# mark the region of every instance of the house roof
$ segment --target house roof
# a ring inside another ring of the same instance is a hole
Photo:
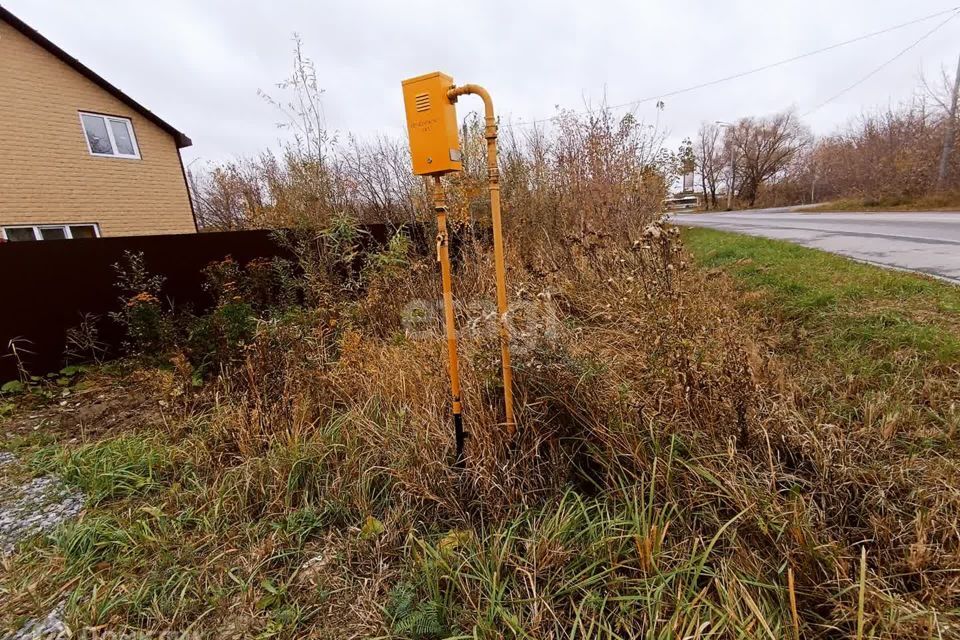
[[[0,20],[6,22],[78,72],[133,109],[171,135],[179,148],[191,146],[192,142],[188,136],[176,129],[75,58],[71,56],[37,31],[18,18],[8,10],[0,5]]]

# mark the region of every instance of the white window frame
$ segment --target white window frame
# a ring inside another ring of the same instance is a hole
[[[93,112],[79,111],[78,116],[81,126],[81,130],[90,155],[98,157],[132,159],[141,159],[138,142],[136,138],[131,118],[129,118]],[[93,151],[83,120],[84,116],[101,118],[104,122],[108,137],[112,147],[115,153],[98,153]],[[122,154],[118,152],[118,148],[110,121],[123,122],[126,126],[134,149],[134,154]]]
[[[35,241],[43,241],[41,229],[59,228],[63,230],[65,235],[65,239],[73,239],[70,226],[91,226],[94,230],[95,238],[100,238],[101,235],[98,223],[84,222],[72,222],[70,223],[26,225],[18,224],[0,226],[0,237],[5,241],[9,240],[7,233],[7,229],[32,229]]]

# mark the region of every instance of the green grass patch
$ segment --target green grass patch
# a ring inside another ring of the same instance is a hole
[[[686,229],[684,238],[697,263],[708,269],[720,268],[732,275],[744,291],[747,304],[779,319],[789,321],[815,332],[814,341],[835,354],[868,349],[878,358],[902,350],[908,350],[928,361],[949,364],[960,362],[960,287],[915,274],[885,269],[860,263],[835,255],[785,242],[704,229]]]
[[[158,509],[145,506],[124,512],[97,511],[58,529],[48,540],[54,547],[39,547],[36,552],[41,559],[56,551],[65,561],[61,569],[50,578],[55,582],[72,581],[76,585],[67,603],[67,617],[72,620],[83,620],[90,624],[104,624],[118,616],[126,616],[133,622],[146,615],[169,621],[195,617],[216,604],[218,598],[228,586],[224,581],[213,583],[203,575],[203,566],[218,551],[217,536],[205,534],[186,516],[169,517]]]
[[[164,480],[172,474],[175,463],[175,450],[155,437],[148,437],[141,434],[131,434],[105,440],[75,448],[52,446],[41,449],[32,457],[31,464],[35,471],[42,473],[56,473],[65,481],[82,489],[91,504],[98,504],[109,499],[145,494],[162,486]]]
[[[722,637],[750,637],[750,628],[758,619],[778,637],[785,637],[786,608],[775,567],[763,567],[751,580],[760,595],[754,615],[744,619],[724,607],[723,597],[715,595],[729,588],[742,589],[742,578],[732,573],[722,558],[713,554],[718,537],[745,514],[733,514],[727,522],[718,523],[713,538],[679,540],[670,537],[670,523],[678,516],[677,505],[659,502],[653,482],[647,485],[624,483],[625,494],[617,492],[594,499],[570,490],[542,508],[528,511],[490,531],[451,531],[436,540],[415,539],[412,548],[415,560],[407,566],[415,570],[392,590],[385,610],[396,634],[421,638],[449,638],[453,627],[459,627],[466,637],[557,637],[622,638],[624,625],[642,623],[675,631],[670,637],[696,637],[697,627],[705,624]],[[523,621],[538,620],[537,609],[563,613],[573,626],[564,628],[545,617],[533,628]],[[457,625],[454,621],[471,619],[460,609],[463,602],[483,602],[483,607],[472,623]]]

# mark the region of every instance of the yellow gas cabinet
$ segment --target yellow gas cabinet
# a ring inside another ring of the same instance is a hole
[[[455,106],[447,94],[453,86],[453,79],[440,71],[404,80],[402,84],[414,175],[440,175],[462,169],[461,154]]]

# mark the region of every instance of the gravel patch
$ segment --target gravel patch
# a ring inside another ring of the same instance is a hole
[[[20,540],[42,533],[50,531],[65,521],[78,515],[83,508],[84,498],[82,494],[67,487],[55,476],[45,476],[33,479],[21,486],[0,488],[0,555],[10,555]]]
[[[39,620],[30,620],[16,632],[5,636],[2,640],[59,640],[68,638],[72,636],[69,629],[62,620],[66,604],[61,603],[51,611],[46,618]]]
[[[24,484],[16,486],[0,486],[0,558],[12,554],[18,542],[29,537],[51,531],[65,521],[76,516],[81,512],[84,502],[83,494],[66,486],[56,476],[46,476],[32,479]],[[70,632],[62,620],[65,606],[62,602],[44,618],[30,620],[14,633],[4,636],[2,640],[50,640],[70,637]],[[0,468],[18,463],[16,456],[8,452],[0,452]]]

